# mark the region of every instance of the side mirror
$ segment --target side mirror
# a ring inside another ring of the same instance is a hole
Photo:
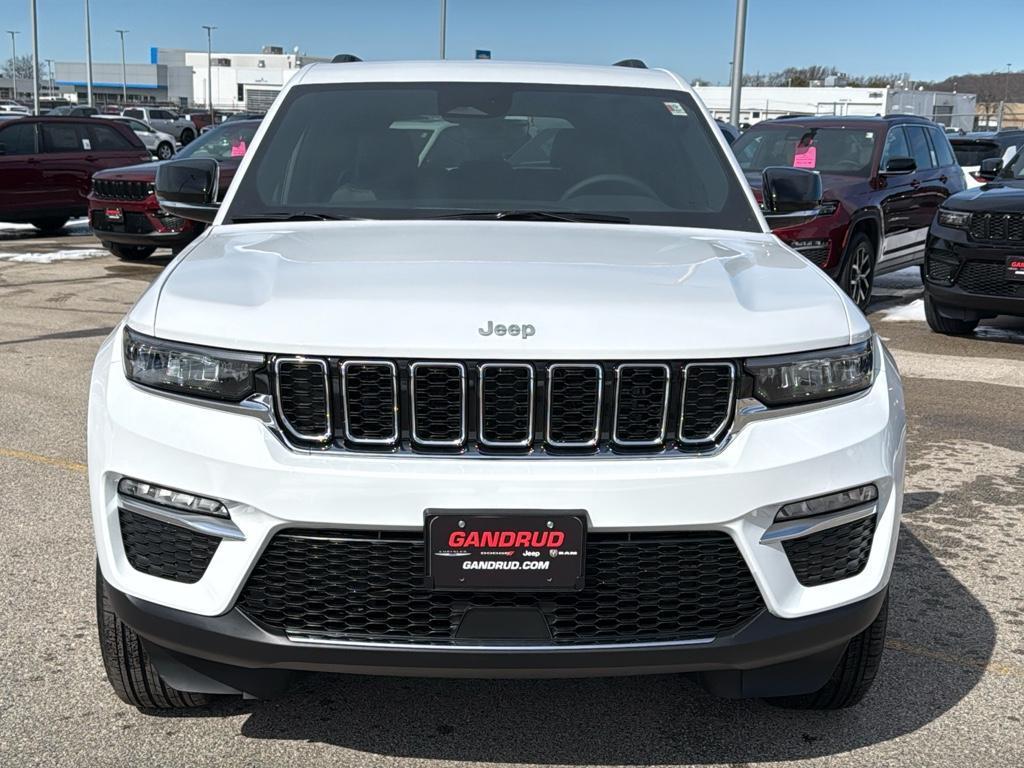
[[[182,218],[211,223],[216,216],[219,206],[217,200],[219,181],[219,165],[215,160],[207,158],[197,158],[166,161],[158,167],[155,184],[156,196],[162,208]]]
[[[1003,162],[1001,158],[989,158],[981,161],[979,170],[976,174],[976,176],[987,181],[991,181],[997,178],[1003,167]]]
[[[763,211],[767,220],[772,229],[799,224],[818,215],[818,208],[823,192],[820,173],[811,170],[780,166],[766,167],[762,174]]]
[[[916,162],[913,158],[907,157],[892,157],[887,162],[882,172],[883,175],[904,175],[912,173],[917,170]]]

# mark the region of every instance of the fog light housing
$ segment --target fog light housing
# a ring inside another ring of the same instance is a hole
[[[130,478],[124,477],[118,482],[118,494],[178,511],[229,518],[229,514],[225,506],[220,501],[148,483]]]
[[[810,517],[838,512],[862,506],[877,501],[878,497],[878,489],[873,483],[862,486],[788,504],[782,507],[776,515],[776,521],[780,521]]]

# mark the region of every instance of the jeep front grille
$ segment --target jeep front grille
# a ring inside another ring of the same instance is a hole
[[[657,362],[445,361],[373,360],[280,357],[273,361],[273,391],[278,418],[288,440],[304,445],[343,450],[447,454],[474,453],[501,455],[548,453],[567,456],[612,453],[652,454],[675,450],[703,452],[723,443],[729,432],[739,388],[737,365],[730,361]]]
[[[970,235],[975,240],[1016,241],[1014,242],[1024,241],[1024,213],[976,213],[971,215],[970,224]]]

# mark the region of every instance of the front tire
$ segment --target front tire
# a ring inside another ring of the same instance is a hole
[[[113,243],[107,243],[106,247],[110,250],[112,254],[125,261],[141,261],[151,256],[156,249],[151,246],[136,246]]]
[[[889,600],[887,596],[877,617],[865,630],[851,639],[829,681],[820,690],[807,694],[766,699],[769,703],[784,708],[808,710],[837,710],[854,706],[862,700],[872,686],[878,671],[884,649],[887,625]]]
[[[972,333],[979,323],[979,319],[965,320],[945,317],[939,312],[936,304],[930,295],[926,293],[924,300],[926,321],[933,332],[949,335],[966,335]]]
[[[51,217],[48,218],[32,220],[30,223],[44,234],[51,235],[61,234],[64,226],[67,221],[67,217]]]
[[[875,245],[865,233],[857,233],[849,244],[847,259],[840,276],[840,285],[863,312],[870,302],[876,266],[876,254]]]
[[[161,142],[156,149],[156,155],[159,160],[168,160],[174,155],[174,146],[168,142]]]
[[[183,146],[188,144],[195,139],[195,134],[193,130],[187,128],[183,130],[180,136],[180,141]]]
[[[124,702],[140,709],[160,710],[191,709],[208,705],[211,700],[210,695],[180,691],[165,683],[153,665],[139,635],[117,617],[103,588],[103,580],[97,563],[96,574],[96,606],[99,637],[102,659],[107,677],[116,695]]]

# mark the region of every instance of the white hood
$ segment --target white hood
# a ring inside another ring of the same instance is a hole
[[[822,272],[768,235],[621,225],[544,222],[370,221],[216,226],[152,288],[160,293],[152,316],[153,296],[139,303],[128,324],[164,338],[228,348],[268,352],[416,358],[651,359],[761,355],[842,345],[869,330],[866,320]],[[534,326],[531,338],[479,334],[489,323]]]

